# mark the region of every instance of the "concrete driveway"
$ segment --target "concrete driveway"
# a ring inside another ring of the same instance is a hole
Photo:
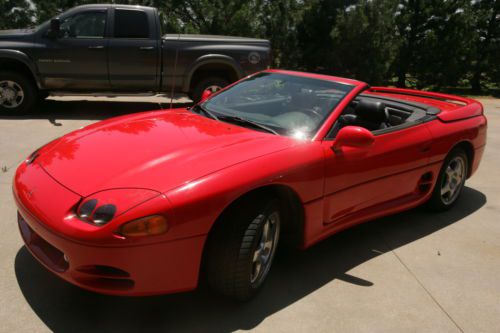
[[[108,117],[167,106],[169,101],[163,98],[123,98],[101,99],[95,98],[82,102],[80,97],[47,101],[32,115],[17,119],[0,118],[0,299],[0,332],[99,332],[171,331],[176,332],[223,332],[239,330],[251,330],[266,332],[500,332],[500,100],[483,99],[489,121],[489,142],[482,164],[477,174],[467,182],[465,192],[453,210],[437,215],[418,209],[368,223],[337,235],[304,252],[279,254],[263,292],[248,304],[237,304],[214,296],[204,289],[185,294],[143,298],[129,298],[102,296],[81,290],[57,278],[40,266],[24,248],[17,229],[16,212],[11,193],[11,180],[16,167],[30,152],[52,139],[70,131]]]

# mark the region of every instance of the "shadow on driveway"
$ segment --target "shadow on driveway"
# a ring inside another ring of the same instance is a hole
[[[24,297],[35,312],[50,329],[56,332],[68,332],[116,331],[127,332],[143,331],[222,332],[252,329],[267,317],[299,300],[337,278],[365,289],[374,284],[360,276],[352,276],[346,273],[353,268],[379,255],[410,243],[459,221],[481,208],[486,202],[485,194],[466,187],[462,196],[452,210],[439,214],[431,213],[420,208],[364,224],[336,235],[305,251],[289,253],[280,253],[277,257],[266,284],[260,294],[250,302],[241,304],[213,295],[203,287],[194,292],[182,294],[139,298],[104,296],[82,290],[67,283],[45,270],[29,253],[24,247],[19,250],[15,259],[15,273]]]

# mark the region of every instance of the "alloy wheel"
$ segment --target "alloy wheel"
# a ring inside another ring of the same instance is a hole
[[[253,257],[252,264],[251,283],[255,285],[259,284],[264,280],[268,273],[276,250],[279,237],[280,225],[280,218],[279,213],[275,211],[268,216],[262,229],[262,233],[257,248],[254,252]]]
[[[24,100],[24,92],[21,86],[17,83],[13,81],[7,80],[3,80],[5,81],[0,81],[0,106],[10,109],[16,108],[22,104]]]
[[[460,193],[464,183],[465,177],[466,168],[466,164],[462,156],[457,156],[450,160],[444,172],[444,173],[441,185],[441,198],[444,204],[449,205],[455,201]]]

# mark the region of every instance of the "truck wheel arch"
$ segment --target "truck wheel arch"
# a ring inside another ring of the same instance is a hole
[[[38,72],[36,66],[33,62],[25,53],[15,50],[5,49],[7,50],[0,50],[0,68],[10,70],[19,70],[24,73],[30,76],[36,84],[39,89],[42,89],[42,85],[40,79],[36,73]]]
[[[231,57],[223,55],[209,54],[210,55],[205,55],[197,59],[194,63],[186,72],[185,79],[182,90],[185,92],[189,92],[199,79],[216,72],[219,77],[222,71],[229,82],[233,82],[244,76],[244,72],[236,61]]]

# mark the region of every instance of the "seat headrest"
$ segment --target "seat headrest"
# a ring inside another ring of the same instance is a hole
[[[361,118],[368,121],[377,122],[382,122],[387,120],[387,115],[385,111],[385,104],[381,102],[377,101],[365,100],[360,100],[356,106],[355,111],[356,115]]]

